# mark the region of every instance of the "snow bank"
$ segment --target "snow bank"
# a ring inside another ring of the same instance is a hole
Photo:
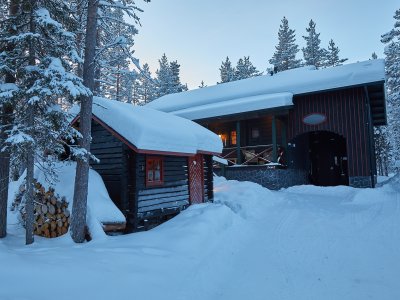
[[[125,218],[109,197],[107,190],[100,175],[95,170],[89,169],[88,201],[88,205],[90,208],[91,213],[99,222],[108,223],[125,222]],[[72,210],[76,166],[76,162],[61,162],[56,164],[55,169],[58,176],[58,181],[52,184],[55,189],[55,192],[61,196],[65,196]],[[35,177],[47,189],[51,184],[47,181],[44,172],[38,168],[35,169]]]
[[[133,145],[139,149],[144,150],[148,150],[194,154],[200,151],[218,153],[222,153],[222,141],[218,136],[205,128],[189,120],[176,116],[145,107],[135,106],[117,101],[94,97],[93,104],[93,114],[111,128]]]
[[[89,174],[88,204],[87,223],[91,232],[92,238],[99,238],[104,237],[105,234],[101,227],[101,223],[125,223],[126,221],[124,216],[111,200],[101,177],[96,171],[90,169]],[[35,169],[35,178],[44,186],[46,190],[51,186],[55,188],[55,193],[62,197],[65,196],[66,200],[69,204],[69,210],[72,211],[76,166],[75,162],[60,162],[55,164],[55,171],[58,176],[58,181],[50,183],[42,169],[37,167]],[[9,208],[14,198],[15,194],[19,187],[22,183],[25,175],[22,175],[19,181],[11,183],[9,191]],[[10,223],[14,224],[18,223],[17,217],[17,213],[10,213]]]
[[[276,203],[277,197],[275,193],[265,188],[258,184],[251,182],[241,182],[232,180],[226,181],[224,177],[214,177],[214,192],[215,190],[214,202],[224,205],[230,208],[234,213],[239,215],[245,219],[259,218],[263,216],[263,211]]]
[[[38,300],[43,299],[43,277],[39,274],[62,274],[62,282],[67,288],[60,292],[60,276],[46,276],[46,295],[57,295],[57,300],[78,299],[92,299],[105,300],[131,297],[149,299],[160,299],[223,300],[264,299],[297,300],[322,299],[326,300],[349,299],[374,299],[385,300],[400,299],[400,288],[398,282],[400,266],[400,196],[398,175],[378,189],[357,189],[349,187],[325,187],[300,186],[273,192],[248,182],[227,181],[222,178],[215,178],[215,193],[216,203],[194,205],[166,223],[149,231],[97,240],[79,245],[60,239],[48,241],[42,239],[30,246],[23,245],[22,238],[17,241],[11,234],[5,239],[0,239],[0,280],[2,284],[0,299],[8,300],[21,299]],[[17,282],[24,282],[24,288],[15,288]],[[36,270],[37,276],[32,276],[32,270]],[[374,203],[367,199],[377,198]]]
[[[193,113],[198,106],[198,114],[202,113],[201,117],[205,117],[209,113],[213,113],[212,108],[208,109],[207,105],[215,106],[219,110],[228,109],[231,104],[235,104],[232,100],[237,99],[259,99],[256,97],[265,97],[270,94],[273,99],[265,99],[271,103],[265,106],[282,105],[282,102],[274,103],[274,94],[285,93],[289,93],[295,95],[318,91],[328,90],[343,87],[358,85],[367,83],[385,81],[384,59],[377,59],[335,67],[316,70],[308,67],[290,70],[278,73],[272,76],[266,75],[217,85],[175,94],[166,95],[147,104],[146,107],[152,108],[167,112],[177,112],[181,111],[178,115],[190,118],[198,117]],[[247,102],[243,100],[243,107]]]

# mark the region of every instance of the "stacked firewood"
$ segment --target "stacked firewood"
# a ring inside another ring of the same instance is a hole
[[[34,201],[34,213],[35,217],[34,230],[34,234],[48,238],[52,238],[60,236],[66,233],[68,230],[70,222],[70,213],[68,209],[68,204],[65,197],[60,198],[57,194],[56,196],[54,189],[50,187],[47,191],[39,182],[35,182],[35,187],[34,192],[35,196]],[[15,201],[15,206],[19,206],[25,193],[25,185],[22,185]],[[23,222],[25,225],[25,211],[22,207],[20,210]]]

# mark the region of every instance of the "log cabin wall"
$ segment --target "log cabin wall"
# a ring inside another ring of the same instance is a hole
[[[126,155],[124,155],[125,149],[123,143],[102,126],[92,119],[92,134],[91,153],[97,157],[100,161],[98,162],[91,162],[91,167],[100,174],[104,182],[110,197],[120,210],[124,213],[126,213],[127,207],[127,203],[126,172],[125,174],[126,166]]]
[[[348,169],[350,177],[363,176],[371,176],[370,171],[374,172],[374,166],[370,162],[376,161],[369,156],[374,155],[370,150],[371,136],[369,125],[370,117],[368,107],[368,100],[362,87],[298,96],[294,96],[294,108],[290,110],[289,114],[288,129],[288,139],[289,141],[302,134],[315,131],[331,131],[344,137],[346,141],[348,161]],[[326,115],[326,121],[321,124],[315,125],[308,125],[303,122],[303,117],[313,113],[318,113]]]
[[[177,212],[187,207],[189,203],[188,174],[187,169],[187,158],[175,156],[162,156],[163,160],[163,184],[159,186],[146,186],[146,154],[134,154],[135,162],[131,166],[135,168],[135,181],[134,190],[130,192],[131,197],[136,197],[137,201],[137,208],[134,207],[135,203],[130,204],[137,211],[136,215],[139,221],[147,218],[160,216]],[[135,202],[135,199],[131,199],[130,202]],[[150,154],[148,157],[152,157]]]

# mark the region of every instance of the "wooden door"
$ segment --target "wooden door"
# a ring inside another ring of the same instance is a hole
[[[192,157],[189,157],[188,161],[189,181],[190,204],[203,203],[204,201],[204,186],[203,163],[203,155],[199,154]]]

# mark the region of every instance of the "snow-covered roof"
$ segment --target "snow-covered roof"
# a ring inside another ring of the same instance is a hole
[[[372,60],[317,70],[314,66],[309,66],[277,73],[272,76],[267,75],[221,84],[180,93],[167,95],[153,101],[145,106],[167,112],[171,112],[180,116],[191,119],[199,119],[249,111],[291,105],[290,94],[295,95],[360,85],[375,82],[385,81],[384,59]]]
[[[112,100],[96,97],[93,98],[93,115],[99,119],[106,125],[121,136],[127,141],[140,150],[194,154],[198,152],[217,153],[222,153],[222,144],[221,140],[218,136],[207,129],[193,122],[183,118],[149,108],[137,106]]]

